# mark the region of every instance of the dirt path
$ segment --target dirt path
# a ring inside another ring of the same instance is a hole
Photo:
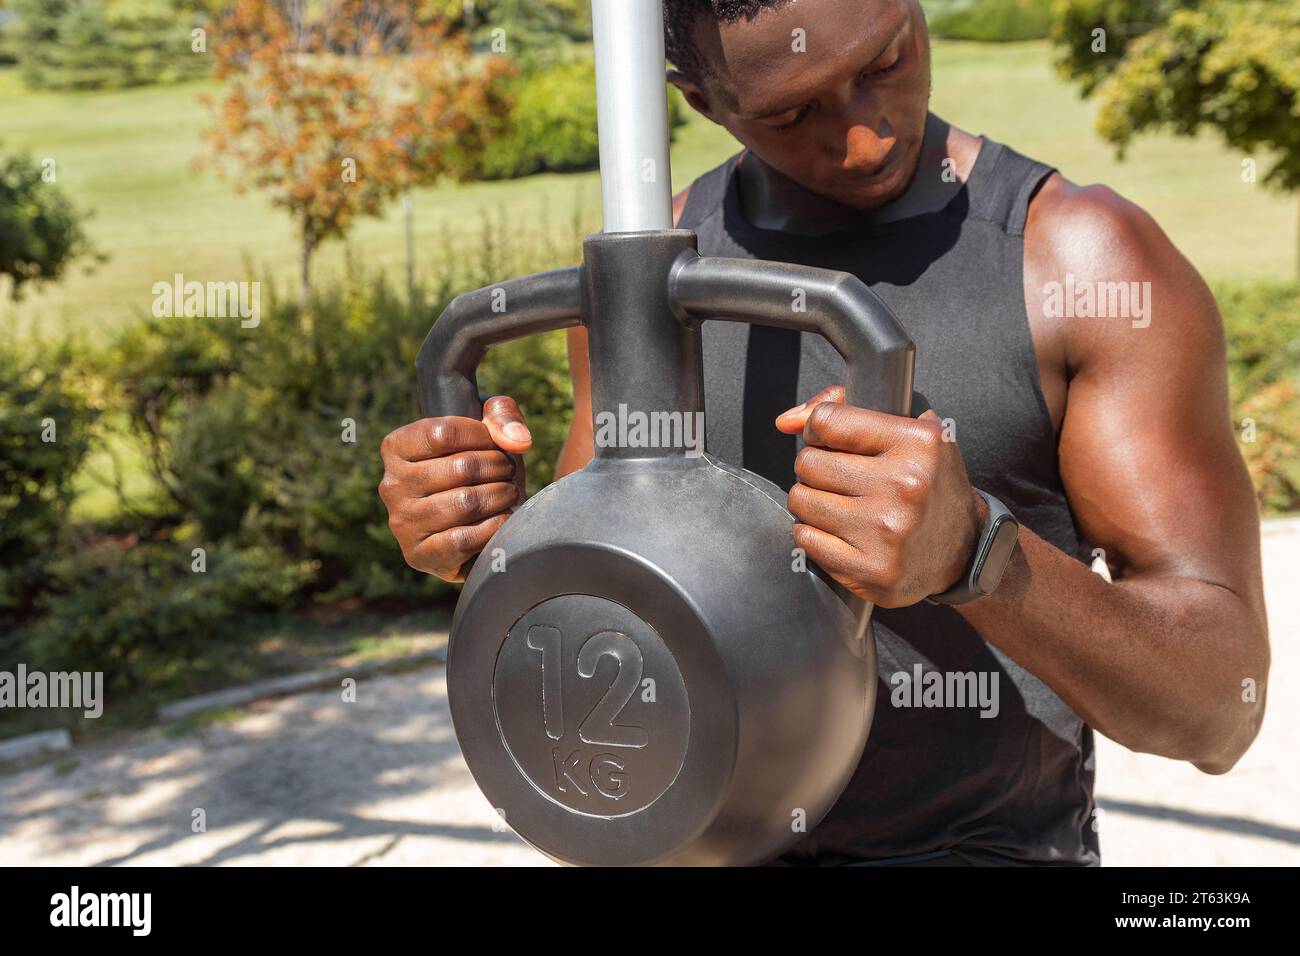
[[[121,744],[80,749],[72,757],[16,772],[0,773],[0,864],[517,865],[550,865],[511,833],[494,829],[495,815],[469,778],[451,731],[442,670],[433,669],[361,682],[353,703],[345,703],[339,690],[320,691],[256,706],[232,722],[215,724],[176,738],[158,732]],[[1274,658],[1268,718],[1256,746],[1229,776],[1209,777],[1182,763],[1133,754],[1103,739],[1098,754],[1099,830],[1106,864],[1300,865],[1300,776],[1296,756],[1300,727],[1300,522],[1270,525],[1264,539]],[[206,816],[206,832],[191,832],[196,809]]]

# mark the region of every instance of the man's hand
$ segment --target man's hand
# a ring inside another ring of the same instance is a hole
[[[394,430],[380,445],[386,471],[378,489],[389,511],[389,525],[410,566],[453,583],[464,581],[463,565],[479,553],[500,526],[526,498],[522,453],[530,449],[532,440],[521,413],[513,399],[499,395],[485,402],[482,422],[460,417],[426,418]]]
[[[970,484],[957,444],[943,440],[941,420],[930,410],[915,420],[844,405],[844,387],[834,386],[776,418],[777,429],[788,434],[802,433],[806,445],[794,461],[798,481],[789,492],[789,508],[798,520],[794,527],[794,542],[837,581],[857,595],[883,607],[903,607],[950,588],[964,573],[983,525],[983,503]]]

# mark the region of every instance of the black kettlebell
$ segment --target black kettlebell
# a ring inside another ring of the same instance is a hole
[[[785,493],[767,480],[705,453],[699,323],[706,320],[742,321],[822,334],[846,358],[848,403],[900,415],[910,413],[914,346],[887,307],[861,281],[847,274],[770,262],[700,258],[690,230],[593,234],[584,243],[584,265],[519,279],[457,297],[432,328],[417,362],[424,414],[482,417],[474,370],[488,347],[511,338],[583,324],[589,336],[596,456],[585,468],[536,493],[497,531],[467,576],[451,628],[447,673],[451,717],[469,769],[489,801],[520,836],[553,859],[570,864],[755,864],[776,856],[814,828],[842,792],[860,758],[870,727],[876,691],[876,654],[868,623],[871,607],[850,595],[795,550]]]

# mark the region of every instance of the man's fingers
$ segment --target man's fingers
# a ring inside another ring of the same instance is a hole
[[[788,434],[797,434],[803,430],[807,416],[816,405],[824,402],[843,403],[845,399],[845,391],[843,386],[833,385],[820,391],[805,402],[788,410],[777,417],[775,426],[781,431]]]
[[[805,555],[845,587],[857,591],[855,582],[860,572],[862,561],[861,553],[841,539],[820,529],[796,522],[793,528],[793,536],[796,546],[802,549]]]
[[[464,580],[463,565],[483,550],[487,543],[508,518],[510,514],[499,514],[470,525],[459,526],[432,534],[412,548],[407,561],[415,568],[435,575],[452,583],[459,583]]]
[[[808,411],[804,425],[803,438],[806,444],[861,455],[879,455],[896,447],[931,443],[941,438],[942,426],[936,415],[915,419],[857,407],[828,403],[822,403]]]
[[[515,482],[518,458],[499,450],[484,451],[480,450],[459,453],[427,461],[415,462],[397,461],[389,465],[380,488],[381,497],[395,505],[400,504],[402,498],[419,499],[456,488],[500,482]]]
[[[435,534],[462,526],[470,526],[490,517],[509,512],[519,501],[518,486],[510,481],[460,487],[437,493],[425,498],[411,499],[398,506],[405,511],[404,517],[414,526],[421,528],[425,534]]]
[[[531,449],[532,437],[521,412],[514,400],[506,396],[497,396],[486,400],[483,409],[483,421],[497,445],[507,451],[518,454]]]
[[[423,419],[398,428],[386,437],[380,447],[386,463],[394,459],[410,462],[425,461],[464,451],[489,450],[497,447],[490,432],[483,422],[461,417],[440,417]]]
[[[804,485],[839,495],[854,496],[865,494],[872,482],[880,476],[880,470],[885,465],[869,457],[807,445],[796,455],[794,467],[797,478]]]

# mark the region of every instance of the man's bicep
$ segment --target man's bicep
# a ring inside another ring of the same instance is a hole
[[[1060,469],[1073,510],[1088,542],[1104,549],[1107,562],[1122,578],[1165,573],[1207,581],[1235,589],[1252,587],[1258,566],[1258,518],[1254,494],[1233,430],[1227,384],[1226,351],[1221,320],[1209,290],[1194,269],[1146,219],[1127,224],[1137,234],[1119,237],[1075,276],[1075,283],[1092,283],[1097,316],[1069,319],[1073,369],[1060,438]],[[1102,295],[1111,303],[1120,301],[1115,283],[1125,283],[1130,297],[1127,310],[1101,309]]]

